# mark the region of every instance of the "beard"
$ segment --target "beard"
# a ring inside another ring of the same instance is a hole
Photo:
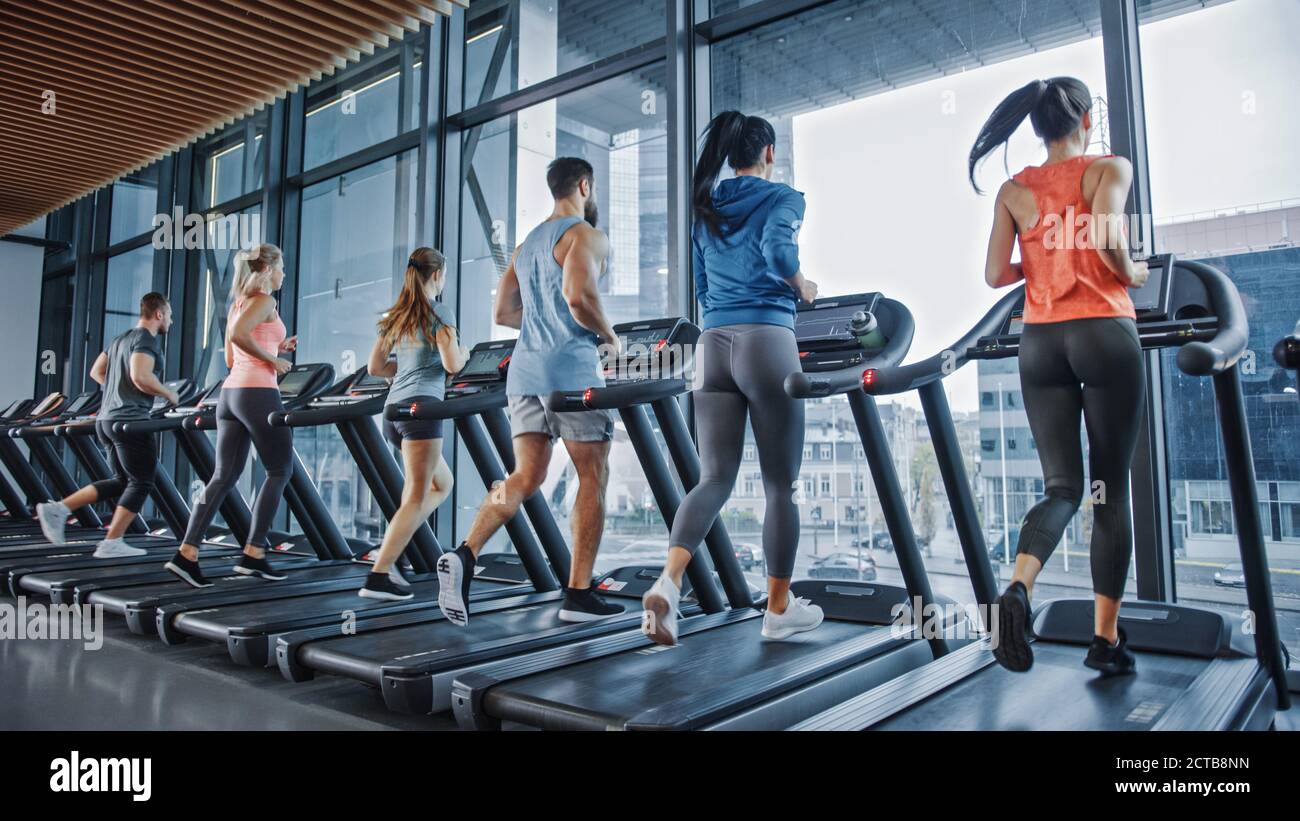
[[[599,213],[597,204],[594,198],[587,200],[584,206],[584,219],[594,228],[598,228],[599,217]]]

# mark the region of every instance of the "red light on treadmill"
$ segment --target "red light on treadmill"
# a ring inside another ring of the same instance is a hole
[[[666,338],[662,338],[656,343],[655,350],[657,352],[663,349],[668,344]]]
[[[593,388],[589,388],[584,391],[583,396],[583,404],[589,404],[593,396]]]
[[[409,409],[411,414],[414,415],[417,411],[418,403],[412,403]]]
[[[873,385],[875,381],[877,373],[876,369],[867,369],[863,372],[862,381],[862,386],[864,390],[869,390]]]
[[[798,353],[801,359],[809,355],[810,351],[802,351]]]
[[[512,354],[508,354],[499,362],[497,366],[498,370],[505,368],[512,358]]]

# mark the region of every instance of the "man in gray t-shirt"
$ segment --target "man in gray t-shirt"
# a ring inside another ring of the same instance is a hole
[[[103,398],[95,423],[97,436],[108,457],[114,477],[85,486],[62,500],[37,504],[37,517],[45,535],[52,543],[63,543],[67,519],[76,509],[108,499],[115,499],[117,504],[107,532],[93,554],[95,558],[113,558],[147,554],[146,550],[128,545],[122,537],[152,491],[157,464],[156,440],[152,434],[118,432],[113,429],[116,422],[147,418],[155,397],[162,397],[174,405],[179,398],[159,380],[162,369],[161,335],[168,331],[172,322],[171,308],[165,296],[155,291],[143,296],[140,305],[140,318],[135,327],[116,337],[94,362],[90,377],[103,386]]]

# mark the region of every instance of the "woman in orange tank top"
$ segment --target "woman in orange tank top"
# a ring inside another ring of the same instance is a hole
[[[281,249],[267,242],[235,254],[225,350],[226,365],[231,371],[223,383],[216,412],[217,441],[215,471],[194,508],[181,547],[164,567],[192,587],[210,587],[198,564],[199,548],[216,512],[243,473],[251,447],[255,447],[267,475],[254,500],[249,536],[234,572],[273,581],[286,578],[274,570],[266,558],[267,533],[294,468],[292,430],[286,427],[271,427],[268,416],[283,409],[277,379],[291,369],[291,363],[280,355],[296,350],[296,337],[288,338],[271,293],[280,288],[284,278]]]
[[[1093,518],[1090,557],[1095,603],[1095,635],[1084,664],[1105,674],[1133,673],[1136,665],[1117,620],[1132,550],[1129,474],[1144,398],[1145,372],[1129,289],[1146,281],[1146,264],[1130,261],[1123,225],[1132,169],[1125,158],[1086,154],[1092,130],[1091,95],[1085,83],[1070,77],[1033,81],[1005,98],[985,123],[969,156],[969,174],[974,187],[977,163],[1008,139],[1027,117],[1048,150],[1045,164],[1025,169],[1003,184],[998,192],[984,275],[991,288],[1025,282],[1024,325],[1019,351],[1019,367],[1025,408],[1042,466],[1046,496],[1026,514],[1021,524],[1013,581],[999,599],[999,637],[994,652],[999,662],[1012,671],[1027,671],[1034,662],[1028,639],[1032,585],[1081,504],[1085,492],[1080,426],[1081,417],[1088,432],[1088,491]],[[1019,244],[1021,262],[1012,263],[1012,251]]]

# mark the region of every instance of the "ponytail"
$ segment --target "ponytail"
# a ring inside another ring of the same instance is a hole
[[[975,172],[978,164],[995,149],[1006,144],[1025,119],[1029,118],[1036,135],[1047,142],[1062,139],[1078,129],[1083,117],[1091,107],[1091,93],[1083,82],[1071,77],[1057,77],[1047,80],[1035,80],[1011,93],[997,106],[982,127],[969,154],[968,171],[970,182],[977,193],[983,193],[975,180]]]
[[[443,255],[433,248],[421,247],[412,252],[406,269],[402,288],[394,305],[385,312],[378,324],[378,335],[385,345],[394,345],[403,340],[422,335],[431,346],[435,345],[436,319],[425,288],[430,278],[444,269],[445,261]]]
[[[230,300],[232,306],[249,293],[255,292],[270,293],[273,270],[282,263],[282,251],[276,246],[269,243],[262,243],[245,250],[240,250],[235,253],[233,260],[233,273]]]
[[[705,141],[695,168],[693,183],[692,202],[695,216],[714,236],[721,236],[723,228],[722,221],[713,204],[712,193],[725,161],[734,169],[746,168],[758,164],[764,148],[775,143],[775,130],[767,120],[754,116],[747,116],[738,111],[728,110],[715,116],[706,129]]]

